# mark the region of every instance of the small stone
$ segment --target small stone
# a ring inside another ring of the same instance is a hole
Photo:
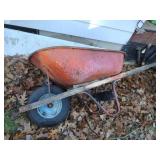
[[[111,135],[113,132],[113,130],[108,130],[106,134],[106,135],[107,140]]]
[[[102,114],[101,116],[100,114],[100,117],[102,121],[106,120],[106,114]]]
[[[68,135],[68,131],[67,130],[63,132],[63,135]]]
[[[145,135],[144,134],[140,134],[140,139],[144,139]]]
[[[144,90],[142,89],[137,89],[137,93],[141,95],[144,94]]]
[[[125,102],[126,101],[126,97],[122,97],[122,102]]]
[[[32,140],[32,136],[30,135],[26,135],[26,140]]]
[[[145,139],[147,140],[151,140],[152,138],[153,137],[149,134],[147,134]]]
[[[88,130],[89,132],[88,128],[84,128],[83,131],[84,133],[88,134]]]
[[[107,120],[106,125],[106,127],[110,127],[111,126],[111,122]]]
[[[82,117],[80,115],[77,120],[80,121],[82,121]]]

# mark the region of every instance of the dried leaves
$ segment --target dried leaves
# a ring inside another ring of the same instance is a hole
[[[94,111],[95,105],[89,98],[84,95],[77,95],[72,97],[71,106],[72,109],[68,120],[53,128],[39,128],[35,125],[30,123],[25,114],[20,116],[16,121],[19,125],[16,132],[12,137],[10,133],[6,133],[5,139],[72,139],[155,139],[155,133],[156,123],[155,125],[156,114],[155,110],[156,106],[156,98],[155,94],[156,90],[156,78],[154,70],[149,70],[142,73],[138,74],[134,76],[123,79],[118,82],[117,89],[118,94],[121,107],[121,113],[116,117],[107,117],[104,113],[100,112],[99,114],[91,114],[87,108],[87,106],[93,109]],[[22,105],[26,104],[29,94],[38,86],[43,84],[45,75],[39,70],[31,64],[25,59],[20,57],[5,57],[5,111],[16,108]],[[110,89],[111,85],[109,84],[98,87],[92,90],[93,93],[100,92],[105,90]],[[113,102],[102,102],[109,110],[113,110],[114,104]],[[123,70],[129,70],[135,66],[126,66]]]
[[[25,105],[27,101],[27,95],[25,90],[22,95],[18,96],[17,96],[19,104],[21,105]]]

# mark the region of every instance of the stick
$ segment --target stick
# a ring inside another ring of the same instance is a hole
[[[67,91],[62,93],[45,99],[35,102],[31,104],[26,105],[19,108],[19,112],[21,113],[24,112],[37,108],[41,105],[48,104],[46,103],[51,103],[53,101],[58,100],[72,96],[76,94],[78,94],[82,92],[104,84],[109,83],[113,81],[118,80],[122,78],[130,76],[134,74],[136,74],[148,69],[156,66],[156,63],[152,63],[152,64],[147,65],[133,69],[133,70],[121,73],[112,77],[107,78],[102,80],[96,81],[91,82],[84,86],[78,87]]]

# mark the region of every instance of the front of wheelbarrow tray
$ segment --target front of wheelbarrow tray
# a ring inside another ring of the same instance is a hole
[[[59,85],[57,86],[48,84],[41,87],[35,90],[30,97],[28,103],[33,103],[37,101],[45,99],[49,97],[63,93],[65,90],[60,87],[59,86],[63,86],[63,88],[68,88],[72,86],[101,79],[119,74],[122,70],[124,61],[124,52],[118,51],[114,51],[98,49],[79,48],[71,47],[65,47],[61,46],[63,47],[58,47],[43,49],[35,52],[30,56],[29,60],[36,66],[54,82]],[[47,104],[40,105],[38,108],[28,111],[28,115],[31,120],[40,126],[52,126],[64,121],[67,117],[70,111],[70,106],[69,101],[70,103],[69,97],[53,101]],[[88,95],[99,105],[95,98],[87,92],[83,92]],[[117,97],[116,95],[114,86],[113,85],[114,96]]]

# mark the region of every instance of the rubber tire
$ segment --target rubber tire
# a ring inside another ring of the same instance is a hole
[[[56,117],[52,118],[45,118],[39,115],[39,114],[37,110],[38,109],[34,109],[27,112],[29,118],[32,122],[37,124],[40,127],[49,127],[54,126],[64,121],[68,116],[70,112],[70,98],[64,98],[66,99],[62,99],[62,107],[61,111]],[[28,103],[29,104],[38,101],[41,96],[48,93],[48,88],[45,84],[44,86],[38,88],[33,92],[29,98]],[[56,94],[58,94],[63,92],[66,91],[57,86],[53,85],[51,85],[51,93]]]

